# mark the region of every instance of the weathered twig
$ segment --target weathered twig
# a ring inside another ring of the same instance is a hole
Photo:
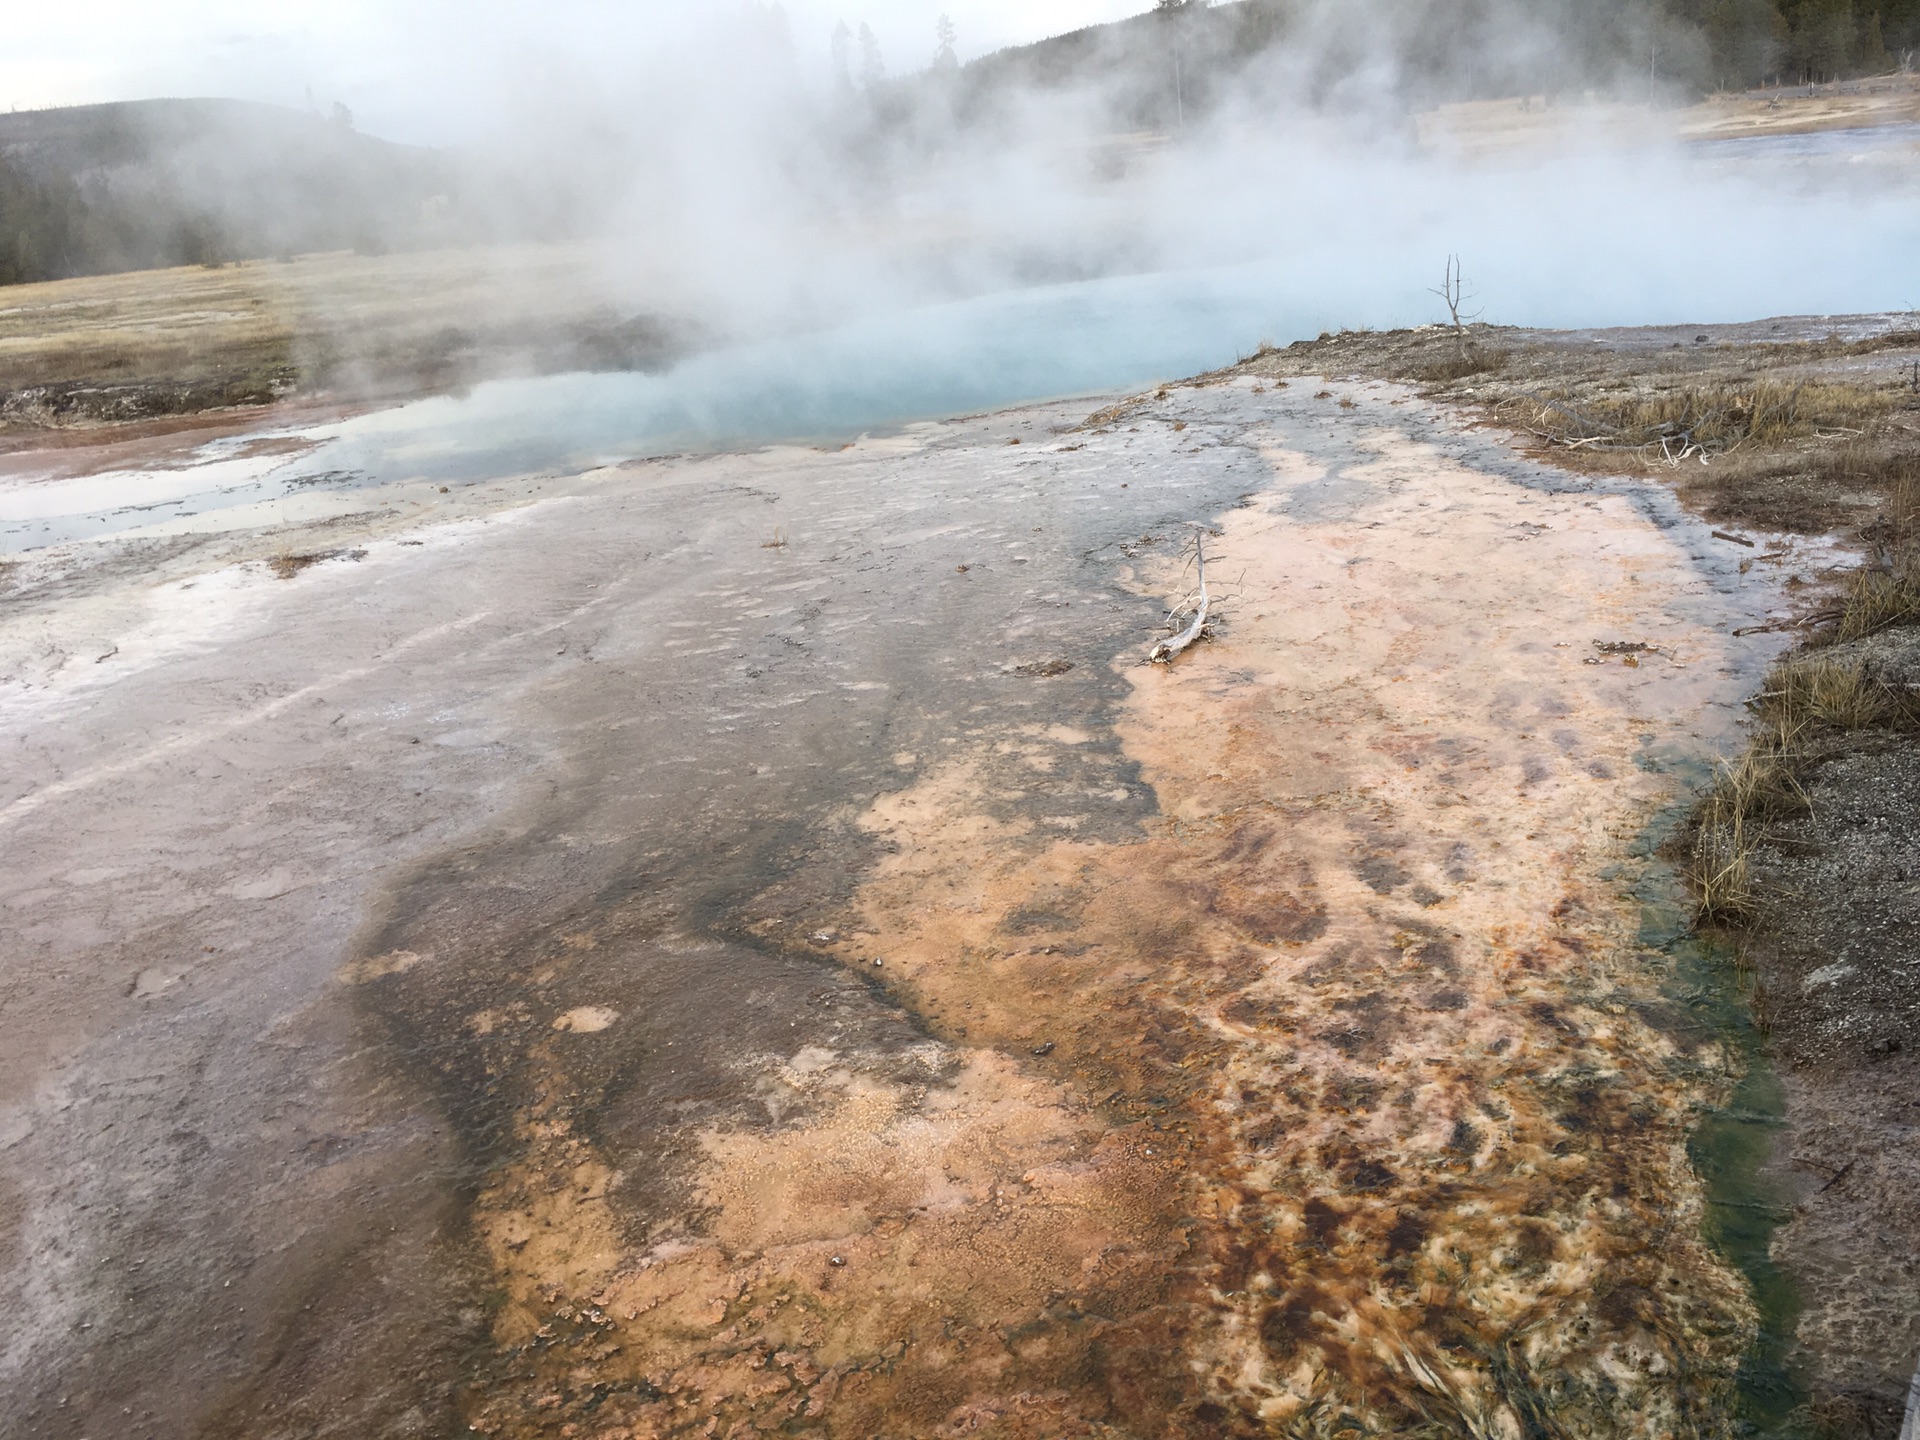
[[[1855,1167],[1856,1160],[1849,1160],[1838,1172],[1832,1175],[1817,1193],[1823,1193],[1835,1187],[1849,1175]]]
[[[1195,536],[1199,589],[1199,604],[1193,620],[1185,629],[1175,636],[1157,643],[1150,652],[1149,661],[1156,663],[1169,663],[1202,636],[1206,626],[1210,602],[1204,574],[1204,533],[1196,530]]]
[[[1844,611],[1839,609],[1831,609],[1806,616],[1786,618],[1734,629],[1731,633],[1737,637],[1795,629],[1808,628],[1840,618]]]

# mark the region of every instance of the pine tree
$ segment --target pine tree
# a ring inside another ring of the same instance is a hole
[[[1856,23],[1851,0],[1802,0],[1791,13],[1793,59],[1804,74],[1815,80],[1833,79],[1844,73],[1852,59],[1856,41]]]
[[[867,22],[861,22],[858,32],[860,52],[860,81],[863,89],[871,94],[885,81],[885,69],[877,39]]]
[[[844,92],[851,92],[853,85],[850,63],[852,34],[844,20],[835,25],[831,39],[831,62],[837,88]]]
[[[1876,12],[1870,15],[1862,31],[1858,61],[1858,68],[1865,74],[1883,74],[1895,68],[1895,62],[1885,46],[1880,15]]]
[[[941,14],[936,23],[935,30],[937,46],[933,61],[933,68],[938,71],[951,71],[959,68],[956,48],[957,32],[949,16]]]

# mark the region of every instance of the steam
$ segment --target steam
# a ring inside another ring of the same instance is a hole
[[[1426,293],[1448,252],[1464,254],[1489,319],[1516,323],[1603,324],[1903,307],[1912,297],[1911,246],[1920,209],[1884,182],[1886,165],[1828,165],[1735,154],[1660,138],[1647,78],[1629,59],[1647,37],[1630,32],[1587,55],[1521,14],[1415,65],[1431,6],[1290,6],[1283,39],[1240,57],[1190,20],[1150,17],[1091,37],[1067,58],[1031,52],[886,80],[869,31],[849,25],[821,65],[810,60],[778,13],[752,6],[686,26],[614,84],[570,86],[493,131],[486,147],[514,174],[561,154],[572,215],[597,235],[607,282],[626,303],[696,318],[724,338],[780,336],[1027,287],[1241,267],[1260,277],[1250,303],[1289,293],[1293,312],[1257,305],[1273,333],[1233,337],[1235,343],[1298,338],[1320,324],[1416,324],[1438,318]],[[1557,89],[1559,126],[1528,148],[1478,155],[1419,130],[1418,112],[1465,81],[1463,65],[1496,91],[1532,76]]]
[[[1907,150],[1821,159],[1811,143],[1687,147],[1661,133],[1692,43],[1647,7],[1594,5],[1552,27],[1516,0],[1460,8],[1437,0],[1297,0],[1186,7],[961,65],[972,17],[899,4],[866,16],[756,4],[655,3],[618,22],[592,5],[494,14],[432,2],[369,11],[309,38],[314,64],[339,72],[302,78],[323,110],[343,95],[365,128],[442,141],[459,233],[415,227],[433,243],[568,239],[586,258],[563,299],[576,305],[583,285],[619,317],[663,317],[714,351],[757,356],[811,334],[854,383],[902,363],[952,378],[952,403],[1159,377],[1344,325],[1386,327],[1441,319],[1429,291],[1447,255],[1460,254],[1489,321],[1594,325],[1902,308],[1920,296],[1911,262],[1920,213]],[[1475,149],[1433,118],[1449,97],[1522,95],[1554,108],[1514,129],[1527,142]],[[855,365],[848,336],[882,347]],[[939,387],[914,381],[915,404]]]
[[[173,503],[182,516],[299,490],[415,478],[446,482],[753,441],[846,437],[908,420],[1175,379],[1329,329],[1417,325],[1445,318],[1432,289],[1449,254],[1463,257],[1471,308],[1492,322],[1577,327],[1908,309],[1920,298],[1920,211],[1912,130],[1686,146],[1662,129],[1672,98],[1626,62],[1627,42],[1571,50],[1525,14],[1430,45],[1434,0],[1375,0],[1368,27],[1332,0],[1164,14],[959,66],[889,66],[850,19],[837,60],[832,29],[761,5],[652,11],[642,46],[597,50],[586,33],[472,27],[422,62],[418,96],[465,129],[434,161],[456,174],[464,257],[409,256],[405,275],[465,274],[463,324],[480,336],[552,336],[543,355],[494,356],[505,379],[305,431],[311,450],[234,460],[209,445]],[[45,492],[40,511],[0,516],[0,550],[166,518]],[[1435,110],[1438,96],[1534,79],[1559,87],[1468,114]],[[350,337],[353,311],[343,291],[311,298]],[[647,372],[618,372],[677,348],[678,360]],[[367,260],[367,277],[403,273],[387,261]],[[929,63],[944,34],[926,25]]]

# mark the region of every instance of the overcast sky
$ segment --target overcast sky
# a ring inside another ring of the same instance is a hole
[[[604,77],[629,59],[640,65],[679,35],[746,0],[317,0],[69,0],[13,5],[0,51],[0,106],[22,108],[158,96],[220,95],[297,105],[346,103],[365,131],[428,144],[457,140],[492,98],[585,65]],[[1151,0],[785,0],[797,57],[808,70],[825,75],[830,32],[837,21],[873,27],[890,74],[922,69],[933,54],[935,22],[943,12],[953,18],[962,58],[1148,9]]]

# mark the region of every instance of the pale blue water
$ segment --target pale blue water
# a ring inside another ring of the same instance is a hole
[[[236,463],[234,438],[209,443],[183,472],[137,472],[0,491],[0,550],[17,551],[124,530],[311,488],[344,489],[407,479],[453,484],[630,458],[773,441],[844,438],[902,423],[1043,399],[1135,388],[1227,365],[1265,341],[1283,344],[1333,328],[1431,323],[1444,315],[1428,289],[1448,252],[1461,252],[1489,321],[1571,327],[1661,323],[1713,324],[1773,316],[1906,310],[1920,304],[1920,186],[1857,182],[1840,166],[1811,188],[1797,169],[1811,136],[1790,138],[1734,163],[1589,157],[1577,171],[1488,171],[1443,185],[1408,167],[1348,175],[1332,164],[1300,178],[1294,199],[1285,174],[1243,176],[1264,209],[1255,225],[1247,202],[1228,216],[1275,253],[1244,263],[1019,290],[860,319],[835,330],[708,350],[658,374],[570,374],[481,384],[462,396],[427,399],[296,433],[317,443],[306,454]]]

